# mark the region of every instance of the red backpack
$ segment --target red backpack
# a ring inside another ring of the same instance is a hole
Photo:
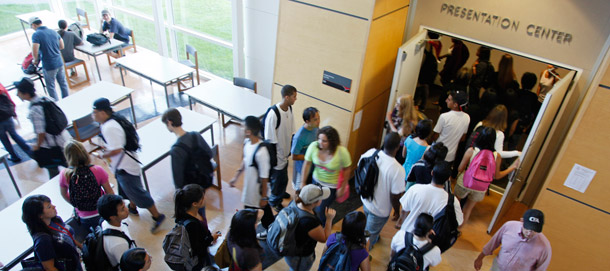
[[[464,187],[475,190],[480,191],[486,191],[493,180],[496,168],[496,160],[491,150],[480,150],[475,156],[470,163],[467,170],[464,174],[463,181]]]

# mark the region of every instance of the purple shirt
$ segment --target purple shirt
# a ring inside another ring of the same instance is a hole
[[[484,247],[482,253],[485,255],[491,255],[496,248],[501,245],[500,251],[496,259],[500,270],[546,270],[551,261],[551,248],[550,243],[546,237],[540,232],[528,240],[522,236],[522,227],[523,223],[519,221],[509,221],[502,226]]]
[[[350,250],[351,261],[350,265],[352,271],[359,270],[360,263],[364,260],[369,256],[369,253],[363,248],[359,249],[354,249]],[[332,233],[329,237],[326,243],[326,246],[329,247],[336,243],[336,233]],[[345,240],[342,240],[343,243],[345,243]]]

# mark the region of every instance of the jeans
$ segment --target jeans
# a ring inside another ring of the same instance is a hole
[[[335,200],[336,199],[336,195],[337,189],[335,188],[330,188],[331,193],[328,199],[322,200],[321,204],[318,207],[314,208],[314,211],[320,220],[323,227],[326,225],[326,217],[325,210],[326,212],[326,207],[330,206]],[[312,184],[321,185],[321,184],[314,179]]]
[[[378,242],[380,233],[387,221],[389,217],[380,217],[373,214],[363,205],[364,212],[367,220],[366,224],[365,231],[368,231],[370,235],[369,239],[370,243],[369,251],[371,250],[376,242]]]
[[[315,260],[315,251],[311,255],[307,256],[285,256],[284,258],[291,271],[307,271],[311,269]],[[260,255],[262,263],[262,269],[264,270],[274,264],[282,258],[282,256],[276,254],[268,245],[266,241],[259,241],[259,245],[263,248],[263,250]]]
[[[144,208],[148,209],[154,205],[154,201],[151,196],[149,192],[144,189],[141,181],[140,176],[131,175],[124,170],[118,170],[116,177],[119,188],[119,195],[129,200],[134,203],[137,207]]]
[[[280,170],[273,169],[271,178],[270,182],[271,192],[269,198],[269,203],[273,206],[278,206],[282,203],[283,195],[286,191],[288,180],[288,175],[287,171],[288,163],[284,168]]]
[[[82,242],[83,242],[85,238],[88,234],[90,232],[90,228],[94,228],[94,230],[97,226],[101,225],[101,216],[97,215],[92,217],[86,218],[76,218],[72,221],[74,222],[69,223],[75,231],[74,237],[77,241]],[[79,219],[81,223],[79,223],[75,220]]]
[[[19,158],[15,151],[9,139],[8,134],[12,138],[23,151],[30,156],[33,154],[29,146],[25,141],[16,131],[14,125],[13,119],[11,118],[4,121],[0,121],[0,140],[2,144],[12,158]]]
[[[47,89],[49,94],[54,100],[58,100],[57,94],[55,91],[55,78],[59,84],[60,90],[61,88],[62,98],[68,97],[69,93],[68,86],[66,77],[64,72],[63,67],[52,70],[42,69],[44,78],[47,85]]]

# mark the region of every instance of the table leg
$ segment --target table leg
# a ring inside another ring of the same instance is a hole
[[[141,171],[142,175],[146,190],[150,192],[150,191],[147,179],[145,172],[145,171],[143,168]]]
[[[129,97],[132,114],[132,117],[133,123],[137,129],[137,122],[136,117],[135,110],[132,98],[132,94],[131,93],[127,96]]]
[[[122,83],[123,86],[125,86],[124,78],[123,73],[123,67],[121,66],[119,66],[120,72]]]
[[[164,85],[164,89],[166,100],[167,107],[169,110],[170,106],[168,93],[167,86],[167,85]]]
[[[192,88],[195,86],[194,81],[194,76],[193,72],[190,73],[190,77],[192,84]]]
[[[211,142],[213,147],[215,145],[214,140],[214,136],[213,125],[213,123],[211,127],[210,125],[211,138]]]
[[[192,110],[193,110],[192,101],[191,97],[189,95],[189,109]]]
[[[22,197],[22,195],[20,191],[12,173],[8,164],[6,156],[2,159],[5,167],[6,168],[10,178],[20,198]]]
[[[26,29],[23,21],[21,20],[19,20],[21,24],[23,30],[26,37],[26,39],[28,43],[29,47],[31,47],[31,43],[29,37],[28,37]]]
[[[95,64],[98,72],[98,76],[100,81],[102,80],[101,78],[101,74],[98,63],[97,58],[96,56],[92,56],[94,57]],[[121,74],[122,76],[122,71]]]

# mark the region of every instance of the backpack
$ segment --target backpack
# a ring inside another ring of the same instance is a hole
[[[1,92],[0,90],[0,121],[4,121],[9,119],[14,116],[16,116],[15,111],[15,106],[8,96],[8,92]],[[1,85],[0,83],[0,88],[5,88]]]
[[[110,40],[110,39],[103,34],[99,33],[91,33],[93,34],[88,34],[86,40],[95,46],[100,46],[105,44],[106,43],[111,43]]]
[[[378,154],[380,150],[376,150],[372,156],[368,157],[362,158],[358,165],[354,175],[355,181],[355,185],[356,193],[362,197],[362,198],[372,200],[374,195],[374,190],[378,182],[379,170],[377,163],[377,159],[379,158]]]
[[[21,65],[22,71],[26,74],[33,74],[37,73],[38,69],[37,65],[34,65],[33,60],[33,56],[31,52],[24,58],[24,59]]]
[[[336,242],[328,248],[321,258],[319,265],[318,271],[351,271],[351,255],[350,250],[347,244],[343,242],[343,237],[341,233],[337,233],[335,239],[336,237]]]
[[[214,168],[210,160],[211,159],[203,149],[198,144],[197,138],[198,134],[194,133],[189,133],[195,146],[190,147],[181,142],[177,142],[174,146],[183,149],[188,155],[184,169],[184,176],[185,184],[198,184],[205,189],[212,185]]]
[[[84,264],[87,271],[103,271],[118,270],[118,264],[116,267],[112,267],[107,255],[106,254],[104,249],[103,240],[104,236],[114,236],[124,238],[128,243],[130,248],[135,247],[135,242],[128,237],[124,232],[113,229],[102,230],[101,226],[98,226],[94,229],[90,229],[92,230],[85,238],[83,242],[82,252],[81,256]]]
[[[58,135],[68,127],[68,121],[63,111],[58,107],[56,103],[52,101],[45,97],[43,97],[41,101],[32,104],[31,106],[36,105],[41,105],[43,109],[45,121],[45,132],[52,135]]]
[[[273,170],[277,165],[277,153],[275,144],[273,144],[266,140],[265,140],[258,144],[258,145],[253,153],[251,166],[255,167],[258,172],[258,165],[256,159],[256,155],[258,151],[261,147],[266,147],[269,154],[270,162],[269,175],[267,176],[271,177],[271,174]]]
[[[194,266],[198,264],[198,257],[193,254],[189,236],[186,227],[193,220],[189,219],[178,222],[173,229],[165,236],[162,245],[163,250],[165,253],[164,259],[167,265],[173,270],[191,270]]]
[[[405,232],[405,247],[395,254],[391,259],[388,265],[387,271],[419,271],[424,270],[424,264],[423,255],[425,254],[433,248],[434,248],[434,244],[430,243],[426,244],[423,248],[419,248],[412,243],[413,234],[409,232]]]
[[[470,163],[463,177],[463,183],[464,187],[475,190],[480,191],[486,191],[489,186],[493,180],[496,168],[496,160],[491,150],[480,150],[475,156]]]
[[[266,112],[262,119],[262,126],[261,133],[264,139],[265,132],[265,128],[266,118],[270,111],[272,111],[275,113],[277,121],[275,129],[277,130],[279,127],[281,123],[281,118],[279,110],[277,106],[275,105],[273,105],[269,107]],[[292,114],[292,106],[289,106],[290,111]]]
[[[296,245],[296,229],[299,223],[300,218],[305,217],[318,218],[310,213],[299,209],[293,200],[289,206],[281,210],[277,215],[274,222],[268,227],[267,243],[272,250],[278,255],[283,256],[296,256],[301,251],[297,243]]]
[[[82,40],[84,31],[83,31],[81,26],[79,22],[74,22],[68,26],[68,31],[70,31],[77,35]]]
[[[434,218],[433,231],[434,229],[435,234],[432,238],[432,243],[440,248],[441,252],[442,253],[449,249],[457,240],[460,235],[460,231],[458,229],[458,223],[456,219],[454,204],[454,195],[448,190],[448,199],[447,204],[441,212],[437,214]]]
[[[124,147],[126,151],[134,152],[140,149],[139,137],[135,128],[132,123],[122,116],[117,114],[112,114],[110,118],[116,121],[121,126],[125,133],[126,137],[126,143]]]
[[[91,165],[86,167],[75,168],[69,181],[69,196],[71,205],[77,208],[81,211],[97,211],[97,202],[101,194],[101,189],[92,170],[90,169]]]

